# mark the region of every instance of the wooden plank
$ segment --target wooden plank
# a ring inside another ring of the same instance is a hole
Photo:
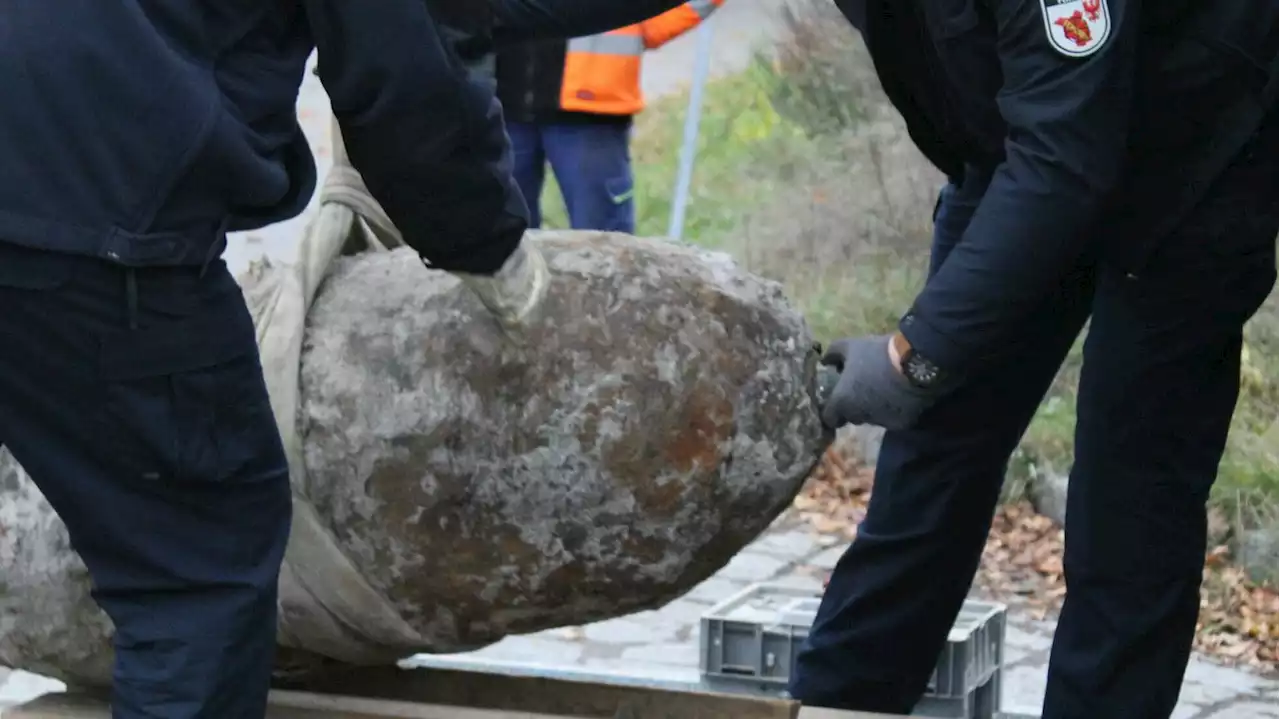
[[[448,669],[408,670],[390,667],[337,670],[285,688],[298,691],[493,710],[518,711],[591,719],[798,719],[798,702],[783,699],[724,694],[705,691],[680,691],[586,680],[572,680]]]
[[[522,711],[514,712],[403,702],[378,699],[326,695],[310,693],[278,691],[272,693],[271,706],[267,719],[415,719],[588,719],[581,717],[570,717],[531,713]]]
[[[593,719],[588,717],[514,710],[479,709],[454,706],[278,690],[272,692],[266,719]],[[110,709],[104,699],[67,694],[48,695],[28,704],[1,712],[0,719],[110,719]],[[888,715],[848,712],[806,707],[799,710],[799,719],[894,719]],[[659,716],[632,712],[628,714],[619,713],[614,716],[644,719]]]
[[[277,691],[273,695],[273,711],[267,719],[295,719],[294,713],[280,713],[279,709],[287,706],[301,711],[296,718],[313,717],[328,717],[330,712],[339,712],[344,719],[396,718],[401,719],[590,719],[586,717],[574,717],[517,711],[513,712],[469,709],[459,707],[328,696],[322,694]],[[799,709],[799,719],[911,719],[887,715],[807,707]],[[648,718],[642,715],[635,715],[643,719]]]
[[[512,712],[385,700],[284,691],[274,691],[271,700],[272,709],[267,719],[297,719],[339,717],[344,719],[590,719],[583,717],[574,717],[517,711]]]
[[[452,669],[408,670],[389,667],[341,670],[308,681],[309,686],[272,690],[267,719],[892,719],[886,715],[798,707],[798,703],[781,699],[619,684],[593,680],[527,676]],[[0,719],[111,719],[105,698],[68,694],[48,695],[24,706],[0,712]]]
[[[414,704],[373,699],[273,691],[266,719],[588,719],[579,717],[554,716],[543,714],[472,709],[437,705]],[[110,710],[105,700],[59,694],[43,697],[33,702],[0,713],[2,719],[110,719]]]
[[[110,719],[109,705],[105,699],[91,696],[67,694],[49,694],[41,697],[31,702],[0,712],[2,719]]]

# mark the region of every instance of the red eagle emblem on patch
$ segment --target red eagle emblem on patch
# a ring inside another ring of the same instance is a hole
[[[1074,58],[1083,58],[1093,54],[1105,45],[1111,34],[1111,21],[1108,0],[1040,0],[1045,32],[1051,46],[1061,54]]]
[[[1082,47],[1087,45],[1092,39],[1092,34],[1088,23],[1081,11],[1077,10],[1069,16],[1057,19],[1054,23],[1062,28],[1063,33],[1066,38],[1077,46]],[[1094,0],[1093,5],[1093,12],[1097,12],[1098,2]],[[1084,7],[1088,11],[1091,3],[1086,0]]]

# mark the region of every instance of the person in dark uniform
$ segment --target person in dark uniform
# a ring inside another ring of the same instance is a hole
[[[220,258],[228,232],[263,226],[299,214],[313,193],[317,171],[294,111],[301,78],[313,49],[353,164],[411,245],[429,265],[468,277],[494,311],[527,306],[531,254],[520,250],[528,211],[511,176],[510,150],[491,83],[470,76],[433,12],[466,26],[480,3],[411,0],[263,2],[259,0],[14,0],[0,15],[0,308],[0,439],[56,509],[92,578],[96,598],[115,625],[114,719],[255,719],[263,716],[275,648],[277,579],[291,525],[288,469],[265,389],[252,322],[238,286]],[[680,2],[588,3],[577,0],[504,0],[499,36],[588,34],[642,20]]]
[[[808,705],[906,714],[918,701],[975,573],[1009,458],[1063,360],[1088,319],[1066,527],[1065,570],[1068,589],[1052,650],[1043,719],[1165,719],[1176,704],[1197,618],[1206,535],[1205,503],[1216,473],[1238,392],[1242,327],[1275,286],[1277,237],[1276,4],[1273,0],[905,0],[836,0],[868,46],[883,86],[919,148],[949,178],[937,204],[929,280],[892,335],[837,340],[824,359],[842,370],[840,382],[823,412],[827,425],[872,424],[887,427],[868,515],[833,573],[789,690]]]

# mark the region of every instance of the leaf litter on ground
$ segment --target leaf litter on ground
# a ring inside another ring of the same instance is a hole
[[[1020,608],[1036,619],[1057,616],[1066,593],[1063,563],[1064,532],[1053,520],[1039,513],[1026,501],[1001,506],[995,513],[974,587],[979,594]],[[1206,555],[1201,594],[1200,614],[1194,645],[1197,650],[1222,662],[1274,675],[1279,667],[1277,645],[1280,638],[1280,604],[1276,587],[1256,584],[1232,560],[1227,546],[1214,546]],[[866,512],[874,484],[874,472],[837,444],[830,447],[793,504],[793,513],[821,535],[852,541]]]

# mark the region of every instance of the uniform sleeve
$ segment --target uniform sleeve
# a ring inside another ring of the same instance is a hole
[[[491,80],[470,76],[445,39],[423,0],[380,0],[371,3],[346,0],[304,0],[318,55],[318,73],[328,93],[352,163],[408,243],[430,264],[445,270],[489,274],[499,269],[518,244],[527,226],[528,210],[512,178],[511,152]]]
[[[1119,181],[1126,150],[1141,0],[1092,0],[1058,3],[1053,0],[991,0],[999,27],[998,45],[1004,81],[997,103],[1007,125],[1006,154],[961,240],[900,322],[900,331],[920,354],[946,370],[963,371],[1016,338],[1019,323],[1028,319],[1036,304],[1050,295],[1090,246],[1103,202]],[[1091,19],[1094,9],[1106,25],[1093,20],[1087,24],[1095,35],[1081,36],[1077,22]]]
[[[692,29],[708,17],[723,4],[724,0],[693,0],[639,24],[646,49],[656,49]]]

